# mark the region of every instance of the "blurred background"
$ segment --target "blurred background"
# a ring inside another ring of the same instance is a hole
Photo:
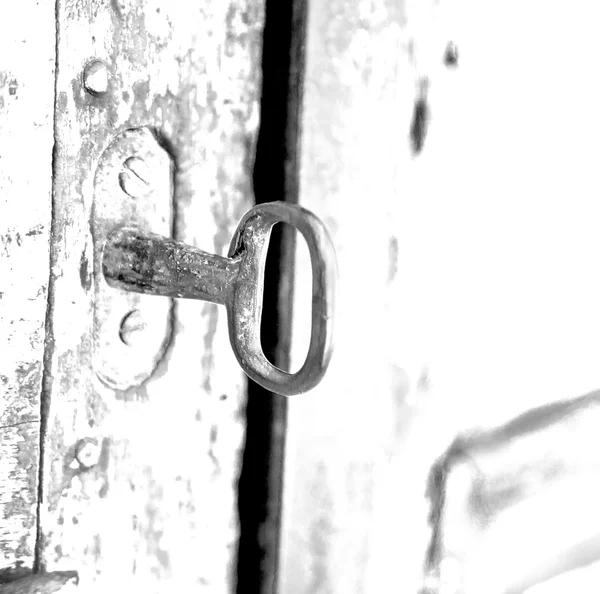
[[[327,376],[317,390],[288,402],[278,583],[280,592],[417,592],[422,587],[424,560],[432,536],[426,487],[431,466],[457,436],[498,426],[534,407],[582,395],[600,386],[600,283],[596,270],[600,245],[597,223],[600,207],[597,167],[600,87],[594,71],[600,44],[595,29],[600,9],[592,2],[393,1],[308,2],[299,137],[299,202],[316,212],[330,226],[338,253],[340,274],[335,353]],[[496,569],[469,590],[461,577],[437,586],[441,592],[511,592],[498,576],[516,571],[514,558],[502,556],[529,530],[548,545],[546,564],[558,563],[561,538],[559,518],[578,503],[575,488],[545,508],[539,524],[519,522],[503,536],[489,564]],[[298,241],[291,366],[301,363],[308,341],[310,301],[308,255]],[[593,591],[599,573],[586,569],[531,592]],[[559,459],[578,430],[573,426],[550,445],[541,436],[547,457]],[[594,507],[580,503],[585,524],[600,528]],[[594,431],[584,434],[592,451]],[[536,449],[519,454],[525,461]]]

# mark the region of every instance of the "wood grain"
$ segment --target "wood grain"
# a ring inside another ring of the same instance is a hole
[[[32,568],[35,548],[40,405],[46,303],[49,268],[48,252],[51,210],[51,168],[53,133],[54,37],[54,1],[26,1],[0,8],[0,576]]]
[[[339,305],[336,318],[336,347],[328,375],[316,390],[289,402],[283,506],[280,592],[291,593],[418,592],[428,537],[426,486],[429,466],[459,432],[496,425],[533,406],[591,391],[599,385],[600,284],[595,273],[599,255],[597,150],[599,86],[593,75],[599,40],[592,30],[598,9],[588,3],[517,3],[377,1],[349,3],[341,0],[313,5],[309,13],[301,172],[301,203],[326,220],[333,233],[340,264]],[[294,333],[296,365],[302,360],[308,340],[309,276],[305,255],[298,253]],[[445,58],[449,41],[458,49],[455,64]]]
[[[117,133],[131,127],[152,126],[175,161],[176,238],[223,256],[238,219],[252,203],[250,176],[258,118],[262,16],[262,2],[191,3],[186,0],[133,0],[108,2],[67,0],[59,4],[55,205],[55,239],[52,256],[52,350],[48,380],[50,407],[44,450],[45,476],[41,525],[44,537],[41,561],[48,570],[77,570],[84,591],[232,592],[238,532],[236,491],[244,432],[243,416],[245,381],[229,346],[225,312],[213,304],[177,301],[171,343],[150,380],[135,390],[114,391],[101,384],[91,371],[90,350],[93,285],[103,280],[93,272],[90,227],[94,172],[99,156]],[[102,59],[109,69],[109,90],[106,96],[92,96],[83,90],[81,74],[89,59]],[[90,442],[92,463],[80,464],[75,457],[82,439]]]

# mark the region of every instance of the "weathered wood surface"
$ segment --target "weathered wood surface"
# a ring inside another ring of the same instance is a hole
[[[591,142],[600,129],[597,106],[600,89],[593,75],[599,42],[593,26],[598,8],[591,3],[527,2],[377,2],[336,2],[313,4],[309,14],[302,150],[301,202],[330,224],[338,251],[340,274],[335,350],[328,376],[315,391],[289,402],[280,582],[281,593],[419,592],[428,537],[426,483],[430,465],[457,433],[475,427],[492,426],[536,405],[585,393],[600,384],[600,317],[597,266],[600,242],[597,230],[598,199],[597,151]],[[309,304],[307,262],[299,254],[298,275],[294,342],[305,346]]]
[[[40,405],[47,289],[49,273],[48,244],[50,234],[53,124],[54,50],[54,1],[26,1],[0,7],[0,578],[32,568],[36,535],[36,513],[38,474]]]
[[[2,594],[73,594],[77,591],[78,585],[78,577],[76,572],[69,572],[37,573],[12,581],[8,584],[3,585],[1,589]]]
[[[177,302],[170,344],[150,380],[141,387],[122,392],[109,389],[94,376],[90,359],[94,284],[102,280],[93,273],[93,246],[90,234],[94,174],[100,155],[117,133],[129,127],[150,126],[158,130],[175,162],[176,238],[223,255],[239,217],[252,203],[250,178],[258,110],[262,13],[261,1],[216,3],[163,0],[65,1],[58,4],[57,141],[51,290],[53,347],[50,358],[49,389],[50,403],[44,453],[44,501],[41,512],[43,539],[41,562],[48,571],[77,570],[83,591],[228,592],[233,589],[238,530],[236,492],[244,430],[243,414],[245,381],[230,349],[224,309],[200,302]],[[108,92],[95,97],[82,87],[82,70],[90,59],[102,59],[108,67]]]

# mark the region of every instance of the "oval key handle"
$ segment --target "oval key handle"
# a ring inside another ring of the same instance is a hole
[[[131,227],[120,227],[109,235],[104,246],[102,264],[104,277],[111,287],[147,294],[181,298],[199,299],[226,305],[231,346],[242,369],[249,377],[270,391],[287,396],[303,393],[315,387],[325,374],[331,357],[334,301],[337,267],[334,248],[324,225],[313,213],[299,206],[278,202],[256,205],[243,216],[231,240],[228,257],[210,254],[181,242]],[[278,222],[289,223],[301,233],[308,245],[312,271],[312,315],[310,344],[304,364],[296,374],[287,373],[270,363],[264,355],[260,341],[260,334],[266,257],[272,228]]]

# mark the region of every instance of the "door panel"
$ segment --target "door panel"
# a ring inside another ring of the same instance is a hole
[[[599,47],[593,24],[598,20],[594,3],[526,2],[377,2],[312,2],[308,22],[305,90],[302,103],[301,203],[323,218],[333,231],[340,267],[339,305],[336,320],[336,347],[328,376],[315,391],[289,402],[284,481],[280,589],[285,594],[328,592],[417,592],[422,584],[423,565],[430,537],[430,502],[426,495],[430,467],[459,433],[496,426],[532,407],[577,396],[598,388],[600,373],[598,253],[598,181],[594,140],[600,128],[597,106],[600,87],[593,72]],[[308,302],[305,298],[309,275],[296,284],[294,345],[306,344]],[[299,253],[297,275],[308,269]]]
[[[121,390],[111,388],[94,373],[94,301],[98,284],[105,282],[94,258],[94,178],[101,156],[116,136],[127,129],[149,127],[174,162],[173,234],[183,241],[223,255],[240,216],[253,204],[250,180],[253,149],[257,125],[262,14],[261,2],[198,3],[165,1],[82,2],[69,0],[58,3],[58,31],[56,99],[56,132],[50,326],[44,438],[40,563],[47,571],[76,570],[85,591],[103,590],[196,591],[224,592],[233,590],[238,529],[236,491],[245,428],[243,418],[245,382],[230,348],[224,311],[203,302],[175,303],[168,343],[150,378],[137,387]],[[116,182],[114,201],[136,200],[135,194]],[[151,184],[153,172],[143,165],[132,173]],[[91,78],[84,74],[91,60],[101,60]],[[141,340],[132,342],[132,355],[145,338],[141,327]],[[115,183],[124,170],[116,164],[114,171]]]
[[[48,247],[50,234],[53,125],[53,103],[55,44],[54,2],[27,0],[11,5],[9,18],[0,17],[0,580],[31,569],[33,565],[37,525],[36,518],[40,432],[40,397],[42,382],[44,337],[49,269]]]

